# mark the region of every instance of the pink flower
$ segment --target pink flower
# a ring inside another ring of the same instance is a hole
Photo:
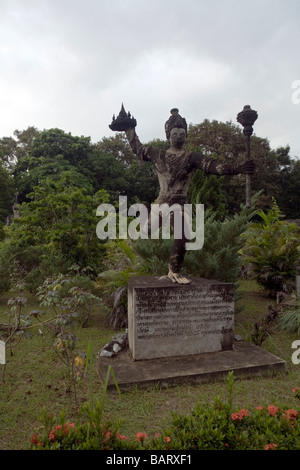
[[[278,445],[274,443],[270,443],[265,446],[265,450],[276,450],[277,446]]]
[[[54,432],[55,431],[51,430],[48,437],[50,441],[55,440],[56,437]]]
[[[285,413],[285,418],[290,421],[292,428],[294,425],[295,420],[298,415],[298,411],[297,411],[293,409],[287,409]]]
[[[107,431],[105,435],[106,439],[110,439],[112,436],[113,435],[111,431]]]
[[[75,423],[73,423],[67,422],[66,424],[65,422],[64,429],[64,434],[67,434],[69,430],[70,429],[74,429],[75,427]]]
[[[121,440],[131,441],[130,440],[130,439],[124,435],[122,435],[118,433],[117,432],[117,437]]]
[[[268,411],[270,415],[271,416],[275,416],[276,414],[279,410],[279,408],[273,405],[269,405],[268,407]]]
[[[134,440],[142,442],[149,436],[146,433],[140,432],[138,433],[137,433],[135,437],[137,438]]]
[[[164,439],[167,444],[171,442],[171,438],[167,436],[165,437],[164,438]]]
[[[241,420],[245,417],[248,417],[249,415],[249,411],[246,409],[241,409],[239,412],[233,413],[231,415],[232,420]]]

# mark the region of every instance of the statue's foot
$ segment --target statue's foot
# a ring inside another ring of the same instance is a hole
[[[168,277],[174,283],[183,284],[187,284],[191,283],[191,280],[190,280],[184,276],[179,273],[175,273],[171,270],[169,270]]]

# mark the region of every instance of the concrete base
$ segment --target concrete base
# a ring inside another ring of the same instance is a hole
[[[98,370],[101,377],[105,379],[108,366],[112,366],[120,390],[129,390],[134,387],[152,387],[157,385],[163,388],[165,387],[183,384],[198,384],[222,380],[227,376],[229,371],[233,371],[236,378],[247,378],[263,376],[286,372],[287,366],[285,361],[257,346],[241,342],[235,342],[233,350],[227,351],[204,353],[196,355],[136,361],[132,359],[129,349],[123,351],[113,358],[99,357],[98,362]],[[111,376],[108,388],[114,390],[115,386]]]

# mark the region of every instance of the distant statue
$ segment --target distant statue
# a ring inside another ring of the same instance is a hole
[[[187,204],[187,195],[189,186],[194,172],[198,169],[202,170],[206,175],[234,175],[243,173],[250,174],[254,172],[254,162],[248,159],[244,164],[236,166],[228,163],[221,163],[214,159],[206,157],[199,152],[183,151],[183,146],[186,140],[187,134],[187,124],[185,119],[181,117],[177,108],[171,109],[171,116],[165,124],[166,139],[170,142],[170,148],[167,150],[157,149],[151,146],[146,146],[142,145],[135,131],[136,121],[131,115],[126,113],[122,104],[121,110],[117,118],[114,117],[110,127],[113,131],[125,131],[129,143],[133,151],[141,161],[150,161],[154,163],[158,176],[160,191],[155,203],[160,204],[166,203],[170,206],[174,204],[181,206],[183,211],[184,204]],[[191,281],[180,273],[186,252],[186,244],[187,240],[183,229],[181,238],[174,239],[170,255],[168,276],[172,282],[182,284],[189,284]]]

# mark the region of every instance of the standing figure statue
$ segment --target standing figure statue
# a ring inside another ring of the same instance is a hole
[[[236,166],[228,163],[221,163],[214,159],[206,157],[199,152],[183,151],[183,146],[186,140],[187,134],[187,124],[185,119],[181,117],[177,108],[171,109],[171,115],[165,124],[166,139],[170,142],[170,148],[167,150],[158,149],[151,146],[146,146],[142,145],[135,131],[136,121],[130,114],[125,112],[123,105],[117,118],[113,118],[110,128],[116,131],[125,131],[127,139],[133,151],[140,160],[153,162],[157,172],[160,188],[159,195],[155,202],[157,204],[162,204],[166,203],[170,206],[174,204],[181,206],[183,211],[184,204],[187,204],[187,195],[189,186],[194,172],[198,169],[202,170],[206,175],[234,175],[244,173],[252,174],[254,170],[254,162],[248,159],[244,164]],[[186,252],[186,246],[187,239],[182,230],[182,237],[174,239],[170,255],[168,277],[175,283],[186,284],[191,281],[180,273]]]

